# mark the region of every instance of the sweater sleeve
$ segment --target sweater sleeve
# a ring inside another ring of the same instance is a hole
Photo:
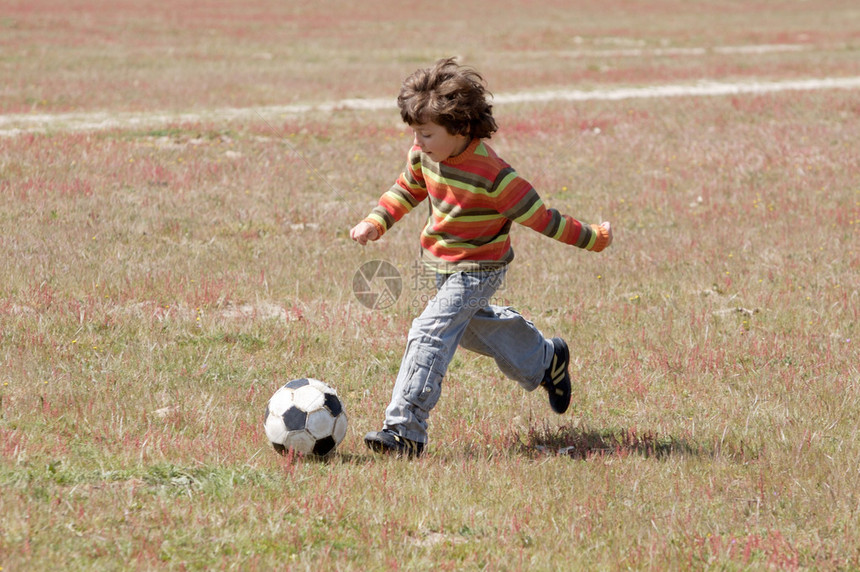
[[[609,238],[606,229],[598,225],[587,225],[552,208],[547,208],[534,188],[511,169],[507,169],[500,174],[496,181],[496,192],[499,199],[499,212],[507,218],[561,242],[598,253],[605,248]]]
[[[427,197],[427,190],[421,167],[421,156],[420,149],[416,146],[410,150],[406,169],[400,175],[392,187],[381,196],[377,205],[364,220],[376,227],[380,237],[404,216]]]

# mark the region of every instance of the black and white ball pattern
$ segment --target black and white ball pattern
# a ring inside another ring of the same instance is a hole
[[[276,391],[268,402],[265,415],[264,424],[266,435],[277,452],[284,454],[291,450],[305,455],[324,456],[331,454],[344,439],[347,428],[347,417],[343,405],[334,389],[322,381],[311,378],[303,378],[290,381]]]

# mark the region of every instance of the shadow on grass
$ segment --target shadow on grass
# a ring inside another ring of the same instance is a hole
[[[624,457],[632,454],[660,458],[679,455],[694,456],[710,456],[714,453],[698,445],[676,437],[659,435],[655,432],[621,428],[600,430],[570,426],[552,427],[546,426],[541,428],[530,428],[526,434],[516,434],[518,446],[528,454],[546,454],[565,455],[575,459],[586,459],[597,456],[614,455]]]
[[[280,451],[276,450],[283,466],[289,472],[293,467],[303,463],[317,465],[358,464],[364,464],[369,462],[373,459],[373,455],[369,454],[354,454],[337,450],[325,456],[307,455],[296,453],[290,450]]]

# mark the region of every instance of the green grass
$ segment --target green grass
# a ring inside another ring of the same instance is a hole
[[[525,394],[486,359],[461,351],[451,365],[431,421],[428,454],[413,462],[374,456],[362,444],[363,433],[380,427],[410,323],[428,292],[413,267],[424,210],[411,214],[380,241],[361,249],[346,235],[402,169],[409,140],[394,111],[317,113],[265,122],[262,118],[69,132],[60,128],[3,137],[0,176],[0,570],[242,569],[259,570],[855,569],[860,566],[860,543],[855,532],[860,506],[860,350],[860,186],[857,181],[860,114],[856,91],[837,90],[670,100],[500,105],[494,147],[537,187],[548,204],[587,222],[612,221],[616,242],[600,255],[571,249],[521,227],[513,232],[517,256],[498,301],[514,305],[546,333],[569,339],[576,383],[572,411],[562,418],[552,413],[542,392]],[[746,2],[703,6],[712,19],[686,34],[669,15],[681,5],[666,1],[621,14],[586,3],[575,4],[583,22],[520,12],[524,31],[544,30],[527,61],[514,57],[506,76],[499,44],[466,52],[497,92],[575,84],[659,83],[698,70],[695,79],[815,77],[856,74],[857,12],[847,3],[774,9],[775,16],[744,28]],[[251,23],[260,36],[207,40],[206,26],[234,31],[242,19],[227,8],[194,26],[159,28],[154,47],[117,36],[118,48],[174,67],[190,78],[183,86],[152,83],[153,101],[137,104],[123,85],[87,97],[75,91],[80,70],[49,78],[46,111],[64,111],[63,97],[88,110],[179,110],[230,103],[227,94],[204,81],[214,69],[206,57],[196,66],[182,55],[212,41],[214,60],[255,52],[278,27],[264,17]],[[324,50],[319,26],[270,49],[305,53],[286,67],[305,65],[321,91],[298,91],[294,101],[313,102],[354,95],[394,97],[402,75],[442,54],[406,44],[391,64],[375,51],[404,35],[415,22],[392,11],[391,38],[373,39],[370,23]],[[281,383],[307,375],[335,385],[349,414],[350,430],[335,456],[323,462],[275,455],[261,426],[266,400]],[[626,59],[601,83],[601,57],[566,57],[582,76],[559,72],[548,53],[623,45],[622,40],[658,47],[662,36],[678,47],[798,42],[802,33],[813,49],[778,54]],[[56,28],[43,56],[58,68],[74,51],[102,50],[77,15],[68,26],[17,10],[2,19],[14,55]],[[405,278],[398,303],[383,311],[367,311],[351,293],[353,275],[363,261],[391,261]],[[32,63],[16,63],[30,80],[4,82],[3,110],[20,111],[42,74]],[[153,29],[164,10],[148,15],[129,7],[92,14],[121,30]],[[279,104],[278,77],[252,86],[233,85],[238,103]],[[346,29],[346,20],[327,21],[318,7],[298,5],[294,17]],[[279,63],[258,57],[246,72],[261,78]],[[122,65],[110,64],[92,69],[96,81],[121,75]],[[158,47],[172,33],[181,49],[173,60]],[[369,55],[362,73],[354,69],[362,46]],[[130,70],[148,77],[141,60],[130,58]],[[699,22],[683,7],[679,22]]]

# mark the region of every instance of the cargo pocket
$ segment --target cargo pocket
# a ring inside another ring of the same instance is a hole
[[[435,406],[441,394],[441,388],[444,371],[437,363],[436,355],[423,349],[416,349],[414,358],[405,392],[407,401],[414,406],[428,412]]]

